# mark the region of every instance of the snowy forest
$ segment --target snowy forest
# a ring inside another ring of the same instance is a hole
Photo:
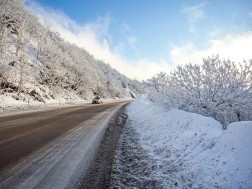
[[[128,78],[109,66],[102,61],[97,60],[85,50],[75,45],[64,41],[58,33],[51,30],[49,26],[42,25],[36,16],[32,15],[26,8],[23,0],[0,0],[0,91],[0,95],[10,97],[20,101],[33,102],[63,101],[68,102],[78,99],[89,100],[98,94],[104,98],[133,98],[144,91],[140,82]]]
[[[188,64],[184,66],[178,66],[169,74],[162,72],[148,80],[147,85],[151,91],[149,94],[149,99],[168,108],[176,108],[190,112],[197,113],[214,118],[220,122],[223,126],[224,130],[229,123],[239,121],[252,120],[252,61],[237,64],[229,60],[221,60],[218,56],[214,56],[203,59],[203,63],[198,65],[196,64]]]

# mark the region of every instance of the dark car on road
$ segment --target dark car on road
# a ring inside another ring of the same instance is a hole
[[[97,96],[92,100],[92,104],[102,104],[103,102],[102,98],[100,96]]]

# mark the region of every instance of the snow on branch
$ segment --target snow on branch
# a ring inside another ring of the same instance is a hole
[[[164,73],[157,74],[157,75],[148,81],[150,88],[149,98],[153,101],[164,105],[170,108],[174,107],[191,112],[199,113],[206,116],[210,116],[221,122],[224,130],[228,124],[232,122],[246,120],[252,120],[252,59],[248,62],[245,61],[241,64],[237,64],[229,60],[222,60],[217,56],[215,57],[203,59],[203,64],[199,65],[190,63],[184,66],[177,66],[169,75]]]

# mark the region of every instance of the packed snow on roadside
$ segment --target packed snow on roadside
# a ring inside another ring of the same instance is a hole
[[[230,124],[227,129],[223,131],[220,123],[209,117],[205,117],[198,114],[190,113],[176,109],[168,110],[158,106],[151,102],[146,100],[137,100],[128,105],[128,120],[124,132],[120,140],[120,145],[116,156],[112,180],[115,186],[128,186],[133,187],[132,180],[136,183],[140,183],[140,180],[150,180],[135,187],[154,188],[231,188],[252,188],[252,122],[238,122]],[[127,153],[121,146],[127,145],[133,149],[139,144],[143,151],[142,160],[131,161],[137,151],[137,158],[141,150],[133,150],[127,149]],[[139,141],[137,145],[132,143],[133,133]],[[136,167],[136,161],[140,161],[142,167]],[[142,169],[142,172],[138,170],[134,174],[134,169]],[[121,171],[124,177],[117,176]],[[146,171],[153,173],[145,173],[145,175],[140,175]],[[141,163],[145,158],[146,163]],[[128,162],[126,156],[130,157]],[[126,165],[122,164],[126,161]],[[123,180],[120,184],[120,179]]]
[[[74,104],[87,103],[87,101],[79,98],[73,99],[72,97],[71,101],[67,101],[64,99],[60,99],[54,100],[52,99],[45,102],[41,102],[34,100],[22,101],[24,100],[16,100],[11,96],[0,94],[0,112],[12,111],[17,110],[21,110],[38,108],[43,107],[54,107],[65,105]]]

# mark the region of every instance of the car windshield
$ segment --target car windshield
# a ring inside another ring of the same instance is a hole
[[[100,99],[100,97],[98,96],[96,96],[95,99]]]

